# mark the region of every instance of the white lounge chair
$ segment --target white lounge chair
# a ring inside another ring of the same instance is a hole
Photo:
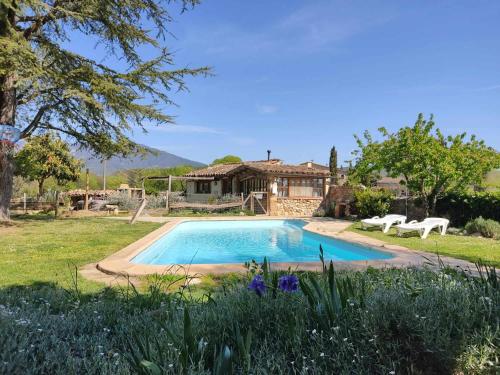
[[[392,225],[397,223],[402,224],[406,222],[406,216],[400,215],[390,214],[392,215],[387,215],[381,218],[378,216],[368,219],[361,220],[362,225],[363,229],[373,226],[378,226],[382,227],[383,233],[387,233]]]
[[[449,219],[439,218],[427,218],[420,222],[414,220],[408,223],[403,223],[396,226],[399,237],[404,232],[418,231],[421,238],[423,239],[427,238],[432,229],[437,228],[440,232],[441,235],[445,235],[449,223]]]

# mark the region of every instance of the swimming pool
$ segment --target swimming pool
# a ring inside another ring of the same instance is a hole
[[[316,234],[303,229],[307,222],[300,220],[220,220],[218,221],[191,221],[180,223],[131,260],[135,264],[167,265],[172,264],[204,264],[243,263],[254,259],[260,263],[265,256],[272,262],[319,262],[319,245],[323,246],[325,259],[335,261],[380,260],[392,258],[391,254],[348,242]]]

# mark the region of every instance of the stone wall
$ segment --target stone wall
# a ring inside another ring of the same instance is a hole
[[[323,199],[319,198],[294,198],[284,198],[280,199],[277,199],[276,203],[272,205],[272,210],[271,215],[281,216],[300,217],[311,217],[318,208],[322,207]]]

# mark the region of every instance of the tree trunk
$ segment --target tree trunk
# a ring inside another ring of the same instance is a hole
[[[9,209],[13,188],[14,162],[13,158],[14,150],[14,145],[4,142],[0,143],[0,221],[10,220],[10,214]],[[15,125],[16,103],[16,74],[13,69],[3,76],[0,76],[0,124]],[[8,38],[16,22],[16,14],[15,9],[17,5],[16,1],[12,1],[9,8],[3,2],[0,6],[0,36]]]
[[[13,188],[14,163],[13,159],[14,145],[3,141],[0,145],[0,221],[10,220],[9,206]],[[15,88],[15,80],[13,74],[10,74],[0,78],[0,124],[14,125],[15,119],[15,97],[16,93]]]
[[[3,142],[0,146],[0,221],[6,221],[10,220],[10,214],[9,210],[10,202],[12,196],[13,182],[14,169],[13,152],[13,146]]]
[[[41,198],[43,194],[44,179],[42,179],[38,181],[38,200],[40,201]]]
[[[438,195],[433,195],[431,200],[430,209],[430,213],[434,216],[436,216],[436,207],[437,203]]]
[[[424,210],[425,218],[429,217],[430,211],[429,197],[425,195],[421,195],[422,203]]]

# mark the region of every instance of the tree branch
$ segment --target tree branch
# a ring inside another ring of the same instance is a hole
[[[59,2],[60,1],[56,0],[53,5],[49,12],[43,16],[34,17],[33,23],[24,31],[23,36],[26,40],[29,40],[32,34],[36,33],[39,29],[49,21],[55,18],[56,13]]]
[[[21,133],[21,138],[25,138],[31,135],[33,132],[38,126],[43,116],[47,111],[48,110],[56,107],[64,101],[63,98],[55,103],[49,105],[45,105],[39,108],[38,112],[36,114],[30,123]]]

